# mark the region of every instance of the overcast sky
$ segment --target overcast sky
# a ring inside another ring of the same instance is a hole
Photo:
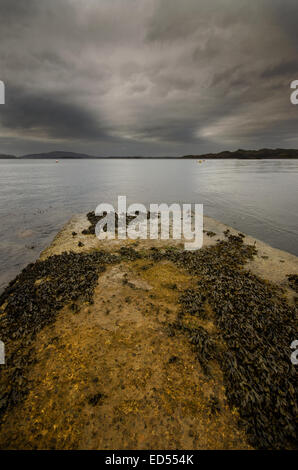
[[[0,0],[0,79],[6,84],[6,104],[0,106],[0,153],[20,154],[56,150],[73,150],[98,155],[180,155],[241,148],[280,147],[292,148],[298,147],[298,107],[290,103],[290,82],[298,78],[298,0],[12,0]]]

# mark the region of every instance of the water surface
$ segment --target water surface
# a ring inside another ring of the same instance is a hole
[[[235,160],[210,160],[200,164],[192,160],[61,160],[58,164],[53,160],[0,160],[0,215],[1,219],[0,234],[0,290],[28,263],[35,260],[42,249],[47,246],[64,223],[75,213],[93,210],[100,202],[110,202],[116,205],[117,195],[126,195],[128,203],[137,202],[147,205],[151,203],[204,203],[204,213],[274,246],[298,255],[297,237],[298,233],[298,160],[251,160],[247,161]]]

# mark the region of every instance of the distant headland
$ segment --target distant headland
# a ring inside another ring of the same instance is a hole
[[[265,148],[258,150],[247,150],[241,149],[234,151],[224,151],[217,153],[212,153],[180,156],[176,157],[172,156],[94,156],[82,153],[63,151],[55,151],[42,153],[28,154],[20,156],[0,154],[0,159],[69,159],[199,159],[203,160],[208,159],[244,159],[242,160],[251,159],[298,159],[298,149],[269,149]]]
[[[0,154],[0,159],[12,159],[17,158],[16,156],[12,155]]]
[[[211,153],[200,155],[188,155],[181,158],[212,159],[298,159],[298,149],[268,149],[266,148],[258,150],[247,150],[241,149],[234,151],[223,151],[219,153]]]

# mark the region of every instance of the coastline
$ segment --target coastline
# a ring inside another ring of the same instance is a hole
[[[239,149],[234,151],[226,150],[214,153],[198,154],[193,154],[181,156],[171,156],[167,155],[151,156],[141,155],[121,156],[117,155],[101,156],[69,151],[63,151],[59,150],[48,152],[27,154],[18,156],[14,155],[0,154],[0,159],[8,158],[9,159],[74,159],[199,159],[203,160],[212,159],[219,159],[223,160],[230,159],[240,159],[244,160],[259,159],[298,159],[298,149],[287,149],[277,148],[273,149],[263,148],[258,150],[251,150]]]
[[[289,436],[284,435],[282,421],[277,421],[274,439],[265,433],[264,442],[253,433],[243,398],[250,389],[255,393],[264,393],[257,374],[254,382],[242,390],[239,399],[232,368],[227,369],[227,356],[236,361],[252,347],[242,343],[260,315],[276,310],[272,323],[273,330],[279,314],[281,323],[290,330],[272,337],[272,353],[282,355],[272,359],[286,363],[291,349],[283,350],[294,327],[292,322],[298,295],[290,286],[287,275],[298,273],[298,258],[248,236],[243,241],[236,230],[208,217],[204,217],[204,244],[198,255],[182,255],[181,240],[99,241],[93,234],[81,234],[91,225],[85,214],[74,216],[56,236],[51,245],[40,254],[37,274],[33,264],[24,278],[30,283],[25,291],[29,304],[35,301],[37,318],[40,306],[60,288],[59,301],[51,318],[41,317],[31,332],[30,313],[16,337],[12,335],[9,305],[11,295],[16,298],[23,281],[21,277],[11,284],[0,309],[0,320],[7,329],[7,350],[9,362],[0,383],[2,415],[0,433],[0,448],[87,448],[150,449],[154,448],[209,449],[227,449],[276,448],[277,437],[290,448]],[[238,322],[234,317],[221,318],[220,310],[234,303],[245,310],[242,314],[252,311],[252,323],[245,326],[245,317],[232,328],[225,329],[231,320]],[[228,274],[232,292],[223,291],[223,297],[215,298],[207,285],[211,278],[218,294]],[[249,311],[236,293],[238,283],[244,283],[242,293],[255,302]],[[267,420],[262,421],[262,404],[257,401],[253,413],[260,421],[259,426],[264,434]],[[247,381],[251,379],[248,364],[245,371],[239,361],[237,371]],[[255,346],[259,354],[267,338],[258,330],[259,342]],[[235,350],[229,334],[236,332],[240,342]],[[273,380],[265,365],[263,379]],[[291,425],[291,409],[287,409],[286,416]],[[284,378],[284,368],[277,372]]]
[[[229,156],[225,157],[217,156],[195,155],[193,156],[179,156],[175,157],[171,156],[154,156],[150,157],[142,156],[119,156],[97,157],[91,157],[93,156],[86,157],[56,157],[24,156],[19,157],[15,156],[10,156],[0,157],[0,160],[12,160],[16,161],[31,160],[55,160],[58,158],[61,160],[128,160],[132,159],[135,160],[184,160],[199,160],[197,159],[206,160],[240,160],[244,161],[253,160],[293,160],[298,159],[298,156],[284,156],[280,157],[276,156],[251,156],[247,157],[237,156]]]

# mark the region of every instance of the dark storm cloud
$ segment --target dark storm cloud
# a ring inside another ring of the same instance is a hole
[[[298,5],[296,0],[287,0],[283,1],[279,0],[273,0],[270,6],[272,12],[273,20],[278,27],[282,30],[285,35],[292,44],[295,49],[297,48],[298,35],[297,22]]]
[[[297,60],[283,61],[264,70],[261,75],[264,78],[285,77],[289,76],[287,77],[291,78],[295,76],[298,76],[298,58]]]
[[[11,26],[11,23],[15,21],[22,21],[31,16],[35,12],[38,7],[38,0],[25,0],[27,1],[21,0],[1,0],[0,5],[0,16],[2,20],[1,23],[3,28],[6,26]]]
[[[7,104],[0,109],[0,151],[23,153],[22,147],[26,152],[51,149],[59,141],[59,147],[99,154],[166,154],[197,153],[225,148],[276,146],[297,146],[297,109],[290,104],[290,81],[298,79],[297,34],[298,2],[291,0],[260,0],[256,3],[243,0],[91,0],[87,2],[82,0],[0,0],[0,79],[6,82]]]
[[[81,138],[90,139],[106,137],[106,133],[92,113],[82,107],[70,102],[65,101],[64,96],[42,92],[43,93],[36,94],[22,89],[12,88],[6,101],[6,105],[0,116],[0,121],[5,128],[26,133],[31,132],[37,136],[43,137],[45,136],[57,138]]]

